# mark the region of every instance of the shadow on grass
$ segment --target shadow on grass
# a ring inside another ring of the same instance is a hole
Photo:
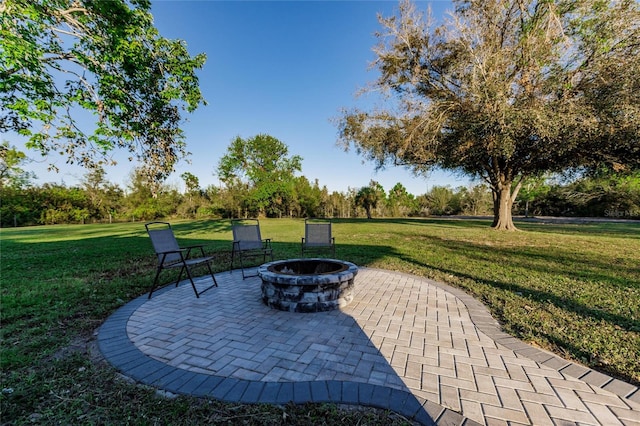
[[[462,253],[464,257],[481,263],[508,261],[513,267],[525,270],[570,277],[577,277],[586,281],[601,282],[620,288],[640,289],[640,264],[635,266],[624,266],[620,264],[612,264],[610,260],[600,257],[590,256],[573,247],[569,250],[556,247],[543,247],[527,246],[505,247],[489,246],[484,244],[466,241],[458,241],[431,236],[417,236],[428,244],[432,244],[453,252]],[[602,273],[609,270],[611,274]]]
[[[616,238],[640,239],[640,221],[618,222],[599,222],[577,223],[555,223],[533,222],[521,221],[523,222],[516,222],[516,226],[523,231],[557,234],[559,233],[575,235],[585,235],[604,236],[609,235]]]
[[[436,270],[445,274],[452,275],[458,278],[466,279],[490,287],[497,288],[503,291],[520,296],[526,299],[531,299],[543,303],[550,303],[564,310],[573,312],[583,317],[598,320],[603,320],[607,322],[621,327],[626,330],[636,332],[640,331],[640,321],[634,319],[604,311],[581,303],[569,297],[565,297],[548,291],[540,290],[511,282],[507,282],[487,279],[456,270],[440,267],[424,262],[417,261],[415,258],[408,257],[404,255],[399,255],[404,261],[426,268]]]

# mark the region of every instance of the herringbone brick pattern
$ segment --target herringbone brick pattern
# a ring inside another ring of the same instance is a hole
[[[365,383],[410,391],[417,397],[461,413],[464,417],[485,425],[509,424],[514,425],[640,425],[640,403],[602,388],[613,383],[605,376],[601,383],[576,379],[589,370],[572,375],[575,364],[560,370],[549,365],[559,361],[551,356],[498,334],[489,336],[486,330],[498,330],[497,324],[480,310],[480,315],[472,316],[461,295],[446,286],[418,277],[364,268],[356,276],[354,301],[342,310],[312,314],[299,314],[271,310],[260,302],[260,278],[242,280],[239,273],[224,273],[217,277],[219,287],[203,294],[200,299],[194,299],[192,289],[184,285],[155,297],[138,308],[129,318],[127,328],[129,339],[146,355],[181,370],[259,382],[295,382],[329,380]],[[622,383],[616,386],[627,385],[630,393],[638,392],[629,385]]]

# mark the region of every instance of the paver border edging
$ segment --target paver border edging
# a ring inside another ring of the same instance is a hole
[[[599,387],[625,399],[635,402],[640,404],[640,388],[631,384],[596,371],[580,364],[566,360],[548,351],[530,345],[504,332],[497,320],[492,317],[487,307],[462,289],[424,277],[419,277],[430,284],[439,287],[455,296],[466,306],[472,321],[480,331],[490,337],[495,341],[518,354],[528,358],[540,364],[557,371],[564,375],[581,380],[593,386]],[[392,272],[409,277],[416,277],[416,275],[396,271]]]
[[[99,328],[97,334],[97,342],[98,348],[105,360],[124,375],[133,379],[137,382],[172,393],[200,397],[211,397],[224,402],[282,404],[292,402],[299,404],[310,402],[369,406],[393,411],[423,425],[448,425],[473,426],[479,424],[466,418],[459,413],[406,391],[366,383],[329,380],[297,382],[266,382],[237,379],[188,371],[171,366],[152,358],[139,350],[127,335],[127,323],[131,315],[149,299],[144,294],[122,306],[111,315]],[[169,285],[154,292],[157,296],[171,289],[175,286]]]

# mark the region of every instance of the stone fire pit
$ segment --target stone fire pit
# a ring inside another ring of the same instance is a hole
[[[318,312],[334,310],[347,305],[352,301],[354,280],[358,270],[356,265],[349,262],[332,259],[311,258],[307,259],[292,259],[272,262],[261,265],[258,269],[258,274],[262,280],[262,299],[265,304],[274,309],[293,312]]]

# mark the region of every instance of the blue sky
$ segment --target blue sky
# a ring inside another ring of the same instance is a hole
[[[371,98],[354,96],[358,90],[376,78],[376,72],[368,67],[374,58],[375,32],[381,29],[376,14],[391,15],[398,5],[396,1],[201,1],[156,0],[151,3],[156,27],[164,37],[185,40],[191,54],[207,53],[207,62],[199,74],[202,92],[208,103],[189,116],[184,127],[191,164],[182,161],[168,182],[181,188],[180,174],[187,171],[197,176],[202,187],[217,183],[216,166],[234,137],[249,138],[261,133],[269,134],[288,145],[290,155],[300,155],[303,159],[301,174],[332,191],[342,191],[367,185],[371,179],[378,181],[387,191],[400,181],[413,195],[423,194],[436,185],[468,185],[468,180],[446,172],[434,172],[428,177],[415,178],[403,168],[391,168],[376,172],[373,164],[366,162],[352,150],[348,153],[336,145],[338,133],[335,121],[342,108],[365,107],[373,102]],[[72,185],[85,174],[83,170],[70,167],[61,160],[57,164],[62,172],[55,174],[44,173],[45,163],[32,163],[29,168],[35,170],[40,182],[64,182]],[[134,164],[121,159],[119,166],[107,169],[108,179],[124,187]],[[430,4],[436,18],[453,8],[449,1],[419,1],[417,5],[424,10]]]

